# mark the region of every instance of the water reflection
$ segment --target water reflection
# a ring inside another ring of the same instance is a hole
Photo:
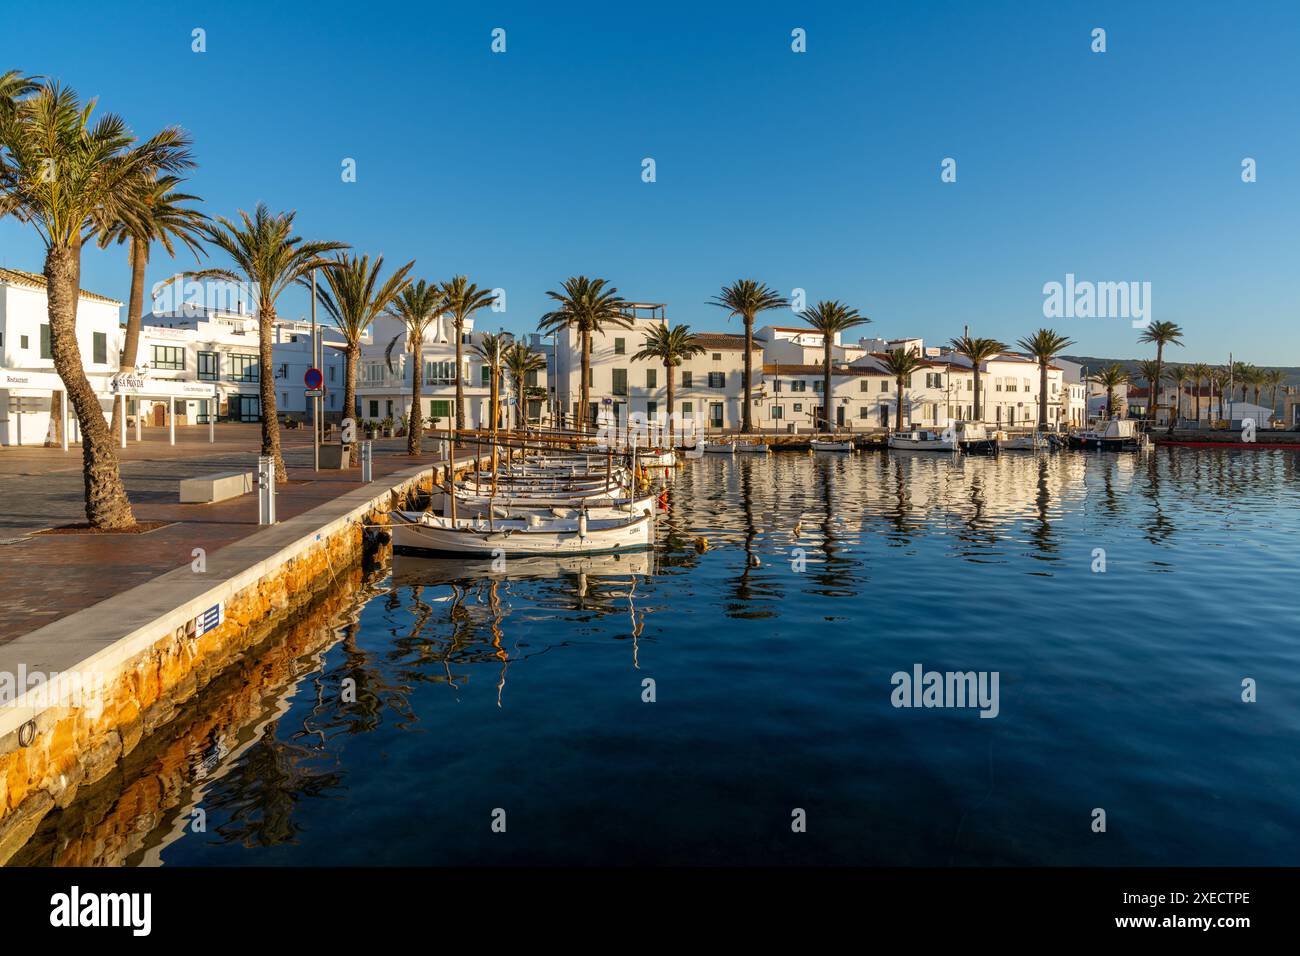
[[[828,792],[869,805],[894,829],[908,827],[907,779],[942,779],[967,751],[931,743],[926,730],[881,719],[862,698],[863,671],[914,660],[911,644],[889,645],[890,629],[935,635],[933,649],[967,665],[971,645],[945,645],[967,632],[1003,636],[996,653],[1014,658],[1030,603],[1054,608],[1097,582],[1086,571],[1092,548],[1103,546],[1168,589],[1204,573],[1200,558],[1248,534],[1261,539],[1297,503],[1296,454],[1284,452],[1225,453],[1158,450],[1146,456],[1071,453],[972,458],[877,453],[854,456],[706,457],[672,475],[653,553],[475,562],[396,557],[389,575],[366,582],[355,572],[318,609],[227,672],[69,808],[51,813],[13,863],[107,865],[170,862],[318,861],[341,822],[329,814],[346,803],[362,838],[401,822],[408,777],[384,783],[399,767],[446,800],[495,780],[536,750],[550,771],[589,748],[592,762],[565,785],[642,775],[638,757],[670,743],[685,750],[661,755],[700,792],[735,796],[756,766],[825,772]],[[1145,654],[1145,669],[1204,661],[1208,654],[1133,644],[1103,648],[1101,634],[1059,658],[1049,656],[1069,635],[1042,633],[1026,645],[1059,687],[1120,686],[1114,662]],[[1128,719],[1122,732],[1103,735],[1066,700],[1038,714],[1022,699],[998,725],[1014,727],[1027,762],[1052,759],[1074,732],[1071,754],[1158,728],[1159,721]],[[961,848],[986,846],[985,804],[1012,819],[1035,787],[998,776],[998,787],[960,815]],[[1148,612],[1151,578],[1110,574],[1106,583],[1133,631],[1163,639]],[[643,675],[670,676],[678,705],[627,713]],[[981,782],[992,774],[993,743],[980,738],[964,771]],[[803,765],[794,754],[810,740],[838,741]],[[1126,689],[1119,697],[1158,711],[1154,691]],[[780,640],[811,625],[818,641],[785,648]],[[1250,576],[1248,547],[1232,553],[1244,581]],[[1171,703],[1185,699],[1182,677],[1168,682]],[[953,834],[945,830],[939,861],[952,861]],[[1132,763],[1106,753],[1105,773]],[[401,858],[402,839],[378,842]],[[1226,626],[1201,606],[1206,628]],[[201,833],[192,826],[200,809],[209,823]],[[972,587],[968,602],[942,597]],[[1175,753],[1162,737],[1150,752]]]

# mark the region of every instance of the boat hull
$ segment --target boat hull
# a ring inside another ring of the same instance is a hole
[[[491,530],[485,521],[458,520],[454,522],[445,517],[408,512],[392,512],[391,525],[394,550],[402,554],[458,556],[480,558],[515,557],[554,557],[585,554],[603,554],[644,549],[652,546],[653,522],[649,515],[617,521],[588,520],[585,535],[576,520],[541,521],[535,528],[523,521],[497,520]]]

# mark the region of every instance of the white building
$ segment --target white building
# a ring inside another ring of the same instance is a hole
[[[61,393],[64,387],[55,370],[51,352],[45,276],[12,269],[0,269],[0,445],[44,445],[51,432],[50,412],[53,393]],[[106,415],[111,412],[111,379],[118,370],[122,335],[119,318],[122,302],[82,290],[79,300],[76,325],[78,344],[90,384],[99,396]]]
[[[609,328],[592,336],[591,346],[588,421],[607,414],[617,425],[626,423],[629,415],[645,415],[650,422],[668,413],[666,371],[661,362],[651,359],[636,360],[632,357],[643,347],[646,335],[655,325],[669,324],[663,303],[628,303],[627,314],[632,321],[631,328]],[[742,421],[744,362],[744,335],[717,333],[695,333],[705,351],[684,361],[675,371],[675,413],[680,419],[696,421],[708,429],[737,429]],[[555,335],[554,356],[556,407],[563,423],[571,427],[578,420],[581,377],[581,336],[575,331],[565,330]],[[756,390],[760,387],[764,344],[755,338],[752,361]]]

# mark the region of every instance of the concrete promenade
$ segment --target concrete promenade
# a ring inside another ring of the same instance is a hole
[[[81,449],[0,448],[0,644],[150,581],[171,570],[192,565],[194,548],[202,548],[210,565],[216,553],[258,531],[256,493],[213,504],[179,504],[179,480],[216,471],[254,470],[260,443],[259,425],[226,424],[217,426],[215,444],[207,441],[207,427],[178,428],[176,446],[168,445],[166,429],[145,430],[143,442],[130,442],[123,455],[122,473],[138,521],[171,523],[145,534],[32,534],[40,530],[84,521]],[[283,522],[360,488],[360,469],[313,472],[310,431],[282,431],[283,450],[290,481],[277,488],[277,518]],[[405,454],[405,437],[375,441],[374,480],[435,462],[438,439],[426,437],[426,455],[414,459]]]

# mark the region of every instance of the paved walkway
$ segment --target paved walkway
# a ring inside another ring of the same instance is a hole
[[[218,424],[215,443],[208,443],[206,426],[177,429],[177,445],[169,446],[166,429],[146,429],[142,443],[131,439],[122,455],[122,473],[137,520],[174,522],[142,535],[31,535],[36,530],[85,521],[80,449],[0,448],[0,639],[2,643],[145,582],[162,573],[191,563],[193,548],[203,548],[207,555],[258,530],[256,493],[213,504],[178,504],[179,479],[217,471],[254,470],[261,439],[258,424]],[[283,452],[291,482],[277,488],[277,518],[285,520],[361,486],[359,469],[313,472],[310,430],[282,431]],[[405,454],[405,437],[374,442],[374,479],[423,463],[434,464],[438,441],[426,438],[427,455],[414,459]]]

